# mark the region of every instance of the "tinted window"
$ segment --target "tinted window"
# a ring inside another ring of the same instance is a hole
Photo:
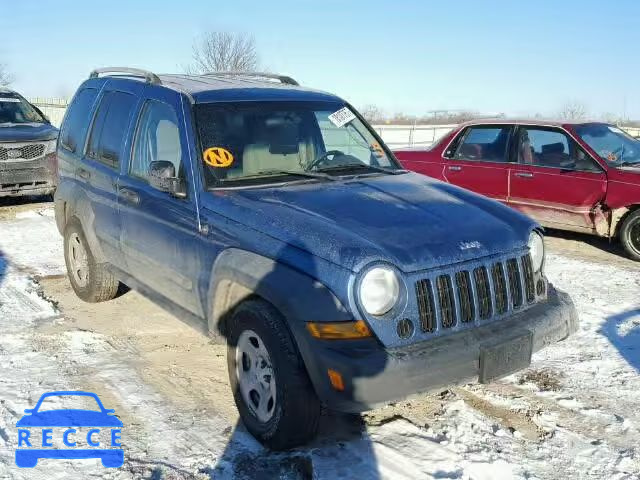
[[[137,98],[132,95],[121,92],[107,92],[103,97],[94,121],[90,137],[87,156],[115,168],[118,166],[123,143],[128,129],[130,117]]]
[[[76,152],[79,144],[83,141],[87,126],[90,120],[90,116],[98,91],[93,88],[86,88],[79,91],[75,96],[70,106],[61,129],[60,138],[60,145],[69,151]]]
[[[172,107],[164,103],[156,101],[148,101],[145,105],[139,120],[130,168],[131,175],[147,180],[149,164],[154,161],[170,161],[174,166],[176,175],[182,175],[182,155],[177,115]]]
[[[511,127],[507,126],[492,126],[482,126],[470,127],[463,133],[463,137],[453,156],[456,159],[477,161],[504,162],[508,162],[508,152],[507,152]]]
[[[521,127],[519,132],[518,151],[518,163],[550,167],[589,171],[600,171],[600,169],[590,157],[566,134],[558,129],[547,128]]]

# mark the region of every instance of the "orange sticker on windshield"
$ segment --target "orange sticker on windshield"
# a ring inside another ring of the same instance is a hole
[[[219,147],[213,147],[205,150],[203,154],[204,162],[211,167],[222,168],[228,167],[233,164],[234,158],[232,154],[227,150],[223,148]]]
[[[381,158],[385,156],[384,150],[383,149],[379,143],[374,141],[371,145],[372,152],[378,157]]]

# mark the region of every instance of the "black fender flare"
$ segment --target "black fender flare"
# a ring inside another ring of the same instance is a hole
[[[236,248],[229,248],[220,253],[213,265],[208,292],[208,327],[212,336],[219,334],[224,335],[224,318],[240,301],[253,295],[259,296],[270,303],[281,312],[289,324],[296,323],[304,326],[305,321],[344,321],[353,320],[353,316],[327,287],[315,279],[275,260],[252,252]]]
[[[275,260],[242,249],[230,248],[222,252],[216,260],[212,269],[208,293],[209,304],[207,317],[209,334],[217,343],[226,343],[226,335],[225,328],[226,320],[238,303],[253,296],[260,297],[274,306],[282,314],[314,387],[318,394],[326,388],[327,381],[319,366],[319,359],[315,353],[312,343],[318,341],[310,336],[306,328],[306,321],[346,321],[353,320],[353,316],[327,287],[315,279]]]
[[[75,218],[79,221],[86,239],[89,244],[92,254],[98,263],[104,263],[106,260],[94,229],[95,216],[89,199],[83,189],[62,181],[59,185],[54,198],[54,207],[56,223],[59,232],[64,236],[64,229],[71,218]]]

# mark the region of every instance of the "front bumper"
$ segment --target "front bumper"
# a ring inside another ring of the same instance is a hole
[[[570,296],[549,286],[548,300],[508,319],[495,322],[482,327],[465,330],[449,336],[426,341],[408,347],[386,350],[374,341],[353,343],[345,342],[315,341],[308,346],[315,349],[315,363],[307,368],[321,401],[329,408],[340,411],[357,412],[368,410],[378,405],[414,394],[435,390],[453,385],[478,381],[480,347],[512,338],[515,332],[532,332],[534,352],[566,338],[578,330],[578,316]],[[327,374],[327,368],[340,372],[344,380],[344,391],[336,391],[330,385]]]
[[[58,177],[56,154],[51,154],[35,160],[23,161],[4,161],[0,162],[0,197],[7,196],[36,195],[44,195],[53,193],[57,187]]]

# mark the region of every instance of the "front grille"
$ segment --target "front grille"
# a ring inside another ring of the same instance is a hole
[[[506,262],[509,281],[510,291],[512,304],[514,308],[518,308],[522,306],[522,286],[521,284],[517,259],[513,258],[514,259],[510,259]]]
[[[423,332],[428,333],[433,333],[436,329],[436,316],[431,281],[428,279],[416,281],[416,294],[420,315],[420,321]]]
[[[456,325],[456,315],[454,294],[450,275],[442,275],[437,278],[437,284],[438,298],[440,307],[441,319],[441,324],[443,328],[450,328]]]
[[[479,316],[481,320],[484,320],[490,318],[492,314],[492,304],[488,273],[486,267],[482,266],[475,269],[474,272],[474,281],[475,279],[479,308]]]
[[[535,286],[532,262],[530,255],[525,255],[521,257],[521,258],[524,277],[525,281],[525,286],[526,300],[529,304],[535,300]]]
[[[507,291],[505,278],[502,263],[495,263],[492,268],[492,278],[494,286],[495,294],[496,310],[498,314],[504,314],[507,310],[508,306],[507,301]]]
[[[432,333],[439,329],[451,329],[457,326],[476,322],[487,321],[493,317],[503,315],[512,310],[520,309],[527,304],[532,304],[536,299],[535,280],[530,257],[528,254],[523,256],[516,256],[473,268],[469,268],[438,274],[433,277],[418,280],[415,285],[417,304],[421,327],[423,333]]]
[[[455,274],[456,284],[458,293],[458,297],[460,300],[460,320],[465,323],[472,322],[474,319],[474,308],[473,295],[469,273],[468,271],[460,271]]]
[[[31,160],[40,157],[44,154],[45,145],[42,143],[33,143],[31,144],[0,145],[0,161],[15,160]]]

